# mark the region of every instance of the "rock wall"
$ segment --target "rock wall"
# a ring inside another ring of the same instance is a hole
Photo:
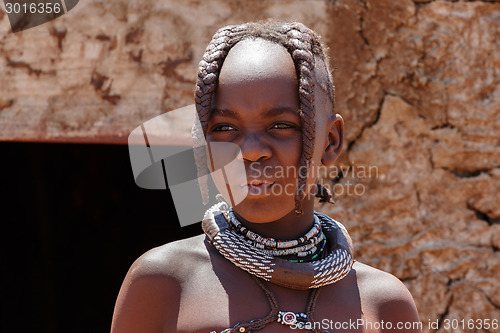
[[[447,319],[500,319],[500,90],[500,3],[484,1],[337,0],[323,1],[132,1],[128,0],[100,1],[82,1],[70,13],[44,25],[16,34],[12,33],[3,7],[0,11],[0,140],[83,142],[126,142],[127,135],[138,125],[164,112],[191,104],[197,64],[210,37],[219,26],[271,17],[300,21],[322,34],[330,48],[336,83],[336,110],[345,118],[346,144],[340,162],[323,176],[336,192],[337,205],[318,207],[346,224],[354,240],[357,259],[392,273],[404,281],[415,298],[425,332],[430,332],[428,321],[440,321],[442,333]],[[466,328],[454,332],[492,332],[496,330]]]

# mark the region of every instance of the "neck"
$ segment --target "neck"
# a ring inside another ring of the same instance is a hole
[[[245,220],[235,209],[235,214],[239,221],[248,229],[264,237],[270,237],[279,240],[287,240],[296,239],[302,236],[309,231],[314,223],[314,200],[304,200],[303,205],[303,214],[297,215],[293,210],[281,218],[272,222],[262,223],[255,223]]]

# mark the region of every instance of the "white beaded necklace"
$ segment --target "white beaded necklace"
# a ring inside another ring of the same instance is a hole
[[[353,253],[351,240],[343,225],[327,216],[317,212],[313,213],[319,221],[327,243],[327,252],[324,258],[308,262],[293,262],[283,259],[264,249],[258,247],[250,242],[228,221],[232,220],[229,207],[226,202],[219,202],[206,211],[202,224],[203,229],[209,240],[225,258],[231,261],[237,266],[258,277],[271,282],[288,288],[305,290],[311,288],[318,288],[335,282],[345,277],[349,272],[353,264]],[[309,232],[297,241],[307,236]]]

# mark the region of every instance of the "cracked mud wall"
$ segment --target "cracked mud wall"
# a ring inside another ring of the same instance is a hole
[[[404,281],[414,296],[426,331],[427,320],[500,318],[500,51],[500,3],[491,1],[338,0],[334,1],[140,1],[115,0],[81,2],[72,12],[44,25],[16,34],[11,34],[4,8],[0,10],[0,140],[125,142],[129,133],[143,122],[167,111],[191,104],[197,64],[211,35],[222,25],[274,17],[299,20],[322,34],[330,48],[336,83],[336,109],[345,119],[345,149],[337,165],[324,179],[336,192],[337,205],[318,207],[346,224],[352,236],[358,260],[390,272]]]
[[[394,274],[404,281],[414,296],[425,330],[430,331],[425,323],[430,319],[444,324],[446,319],[460,319],[500,318],[500,106],[500,3],[435,1],[423,4],[410,1],[337,1],[330,11],[334,23],[329,36],[337,61],[337,110],[343,114],[346,121],[348,147],[340,162],[342,170],[333,182],[341,195],[337,200],[338,206],[323,208],[346,223],[353,236],[357,255],[360,260]],[[353,192],[357,185],[359,195],[346,193],[349,188]],[[342,30],[342,38],[336,37],[335,30]]]

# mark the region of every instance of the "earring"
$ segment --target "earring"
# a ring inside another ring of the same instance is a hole
[[[316,195],[315,196],[320,198],[320,202],[328,202],[332,204],[336,203],[335,202],[333,198],[333,196],[330,190],[319,183],[317,183]]]

